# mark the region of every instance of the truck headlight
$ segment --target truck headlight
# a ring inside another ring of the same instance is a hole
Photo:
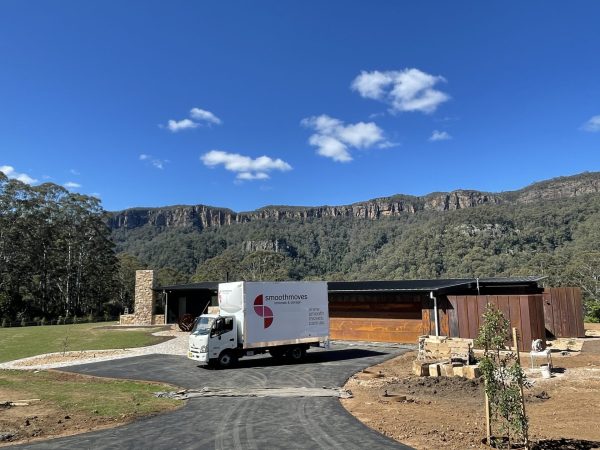
[[[205,346],[201,346],[200,349],[200,353],[206,353],[207,351],[207,347],[204,345]]]

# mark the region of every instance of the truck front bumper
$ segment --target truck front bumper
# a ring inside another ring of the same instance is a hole
[[[203,362],[207,362],[207,353],[201,353],[193,350],[189,350],[187,354],[188,358],[196,361]]]

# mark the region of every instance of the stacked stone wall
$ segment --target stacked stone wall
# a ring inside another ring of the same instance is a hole
[[[121,314],[120,317],[119,324],[122,325],[135,325],[135,316],[132,314]]]
[[[157,294],[153,289],[155,286],[156,281],[153,270],[137,270],[136,274],[135,291],[134,318],[135,325],[153,325],[153,314],[157,296]]]
[[[153,315],[152,319],[152,323],[155,325],[164,325],[165,323],[165,315],[163,314],[156,314],[158,315]]]

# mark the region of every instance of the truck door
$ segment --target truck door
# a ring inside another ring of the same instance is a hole
[[[218,358],[222,351],[228,349],[235,349],[237,346],[237,330],[235,324],[235,317],[218,317],[214,323],[210,334],[209,351],[209,359]]]

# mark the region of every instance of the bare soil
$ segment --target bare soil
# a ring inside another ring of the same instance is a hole
[[[65,436],[118,425],[132,421],[134,417],[126,417],[110,419],[91,415],[76,414],[70,415],[63,410],[48,402],[37,401],[39,402],[31,402],[29,406],[20,406],[10,407],[0,405],[0,446],[7,445],[17,442],[22,443],[52,437]],[[0,398],[6,398],[14,393],[0,390]]]
[[[148,400],[144,400],[138,397],[138,407],[129,408],[128,412],[116,414],[102,414],[86,405],[74,405],[74,407],[61,407],[58,402],[47,399],[35,399],[24,385],[22,390],[8,389],[0,384],[0,448],[16,443],[24,443],[77,434],[95,430],[110,428],[129,423],[140,418],[171,410],[183,405],[182,402],[167,401],[153,406],[148,406]],[[87,389],[93,389],[92,384],[97,383],[106,383],[106,379],[57,371],[52,371],[55,375],[56,382],[78,382]],[[157,391],[164,390],[166,385],[140,381],[140,383],[156,386]]]
[[[353,393],[353,398],[340,400],[345,408],[368,426],[394,439],[418,449],[441,449],[462,450],[470,448],[485,449],[482,440],[485,436],[484,401],[483,385],[481,379],[471,380],[460,377],[418,377],[412,374],[412,363],[416,355],[411,352],[373,367],[350,378],[345,387]],[[538,370],[526,370],[527,374],[534,386],[526,391],[526,409],[530,419],[530,439],[535,442],[538,449],[587,449],[600,448],[600,428],[597,421],[600,416],[600,340],[585,342],[581,353],[569,352],[553,354],[554,371],[552,379],[542,379]],[[521,357],[523,366],[529,368],[529,356],[525,354]]]

